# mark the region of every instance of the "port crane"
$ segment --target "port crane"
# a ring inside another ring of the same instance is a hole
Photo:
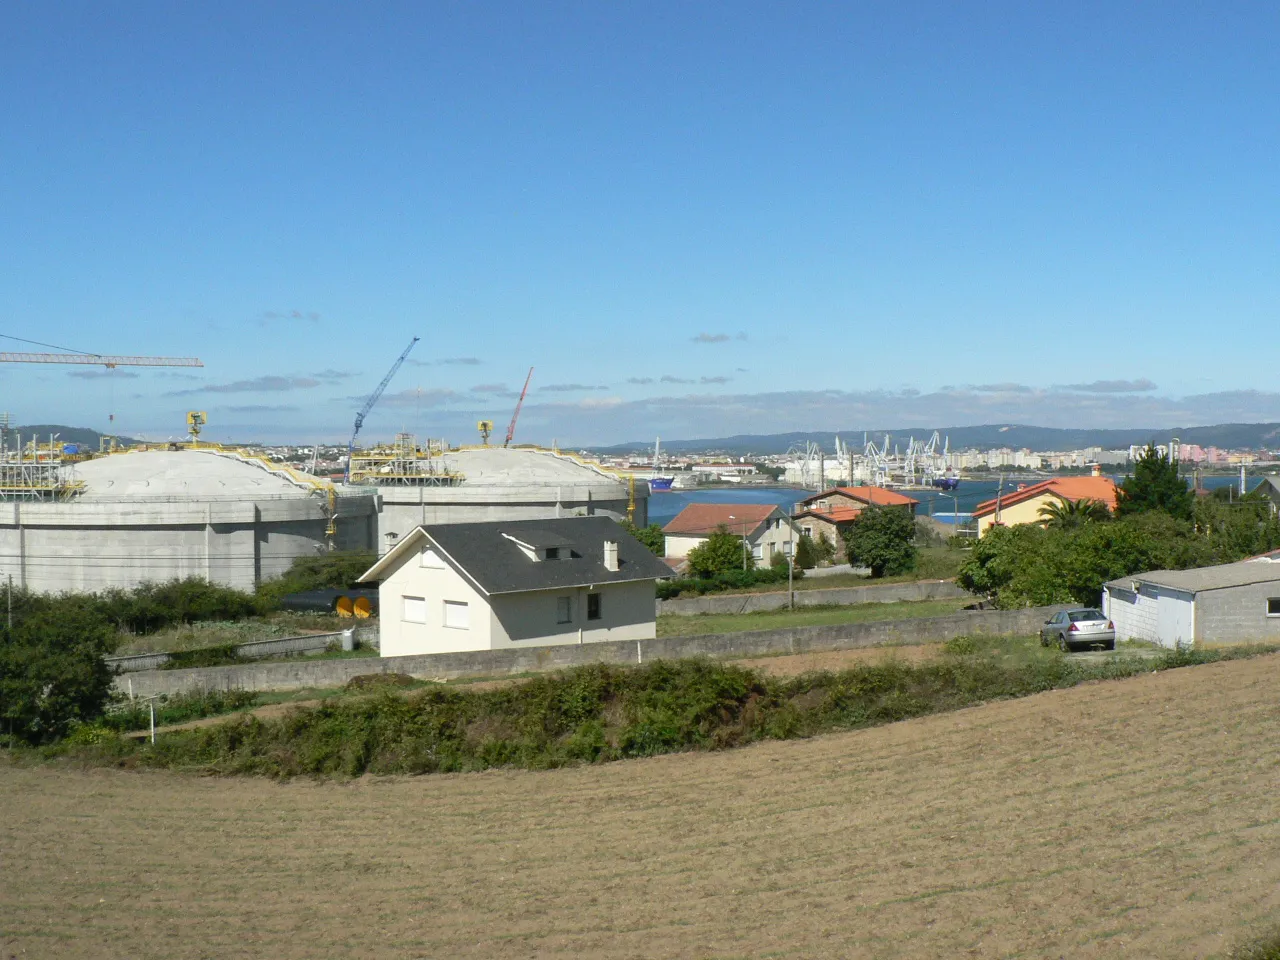
[[[420,338],[415,335],[376,388],[367,399],[355,418],[353,431],[348,447],[348,453],[344,475],[344,482],[350,481],[351,461],[356,440],[366,417],[378,401],[393,378]]]
[[[512,440],[514,435],[518,417],[527,392],[534,368],[530,367],[528,374],[516,406],[506,434],[503,446],[507,448]]]

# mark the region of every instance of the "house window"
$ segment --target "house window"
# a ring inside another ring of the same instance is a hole
[[[1280,597],[1267,599],[1267,617],[1280,617]]]
[[[434,549],[426,548],[421,555],[421,567],[428,568],[441,569],[445,567],[445,563]]]
[[[572,597],[567,596],[563,597],[558,597],[556,601],[557,615],[557,623],[564,624],[572,622]]]
[[[424,597],[402,596],[403,608],[402,619],[407,622],[423,624],[427,623],[427,605]]]
[[[751,549],[752,555],[755,560],[763,560],[763,545],[760,543],[755,543]]]
[[[444,601],[444,624],[446,628],[469,630],[469,606],[467,602]]]
[[[601,595],[598,593],[589,593],[587,596],[587,620],[597,620],[601,619]]]

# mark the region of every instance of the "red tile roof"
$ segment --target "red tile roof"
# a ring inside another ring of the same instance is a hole
[[[723,504],[695,503],[687,506],[663,528],[665,534],[710,535],[722,524],[732,533],[741,535],[745,523],[748,536],[754,534],[779,508],[771,504]]]
[[[1109,477],[1080,476],[1054,478],[1004,494],[999,498],[1002,509],[1048,493],[1061,499],[1073,502],[1087,499],[1100,501],[1113,511],[1116,506],[1116,485]],[[996,512],[996,498],[977,505],[973,511],[974,518]]]
[[[918,505],[919,501],[900,493],[878,486],[858,486],[854,487],[837,487],[806,498],[802,503],[807,503],[836,494],[842,494],[850,498],[867,504],[884,505]]]
[[[807,517],[839,524],[856,520],[863,511],[864,507],[839,507],[829,511],[809,509],[796,514],[796,519]]]

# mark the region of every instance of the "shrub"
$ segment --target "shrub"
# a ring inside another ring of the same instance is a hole
[[[82,599],[62,602],[26,598],[15,613],[14,627],[0,629],[0,732],[32,745],[51,742],[63,736],[76,724],[89,723],[100,717],[110,696],[112,673],[102,658],[114,650],[117,633],[94,605]]]
[[[754,560],[749,549],[744,549],[744,538],[731,533],[722,525],[702,543],[690,551],[687,559],[690,571],[694,576],[709,578],[723,572],[737,570],[753,570]]]
[[[282,577],[263,583],[257,590],[259,601],[273,608],[282,597],[292,593],[323,589],[349,589],[356,585],[356,580],[377,561],[376,554],[362,551],[335,551],[327,553],[296,558],[289,569]]]
[[[167,725],[224,714],[255,704],[258,694],[242,690],[211,690],[161,696],[154,701],[157,725]],[[99,727],[115,732],[122,732],[147,729],[150,723],[150,705],[137,701],[126,701],[107,713],[99,722]]]
[[[464,771],[504,765],[537,769],[694,749],[723,749],[767,738],[789,738],[885,723],[992,700],[1242,655],[1245,651],[1175,651],[1159,657],[1080,661],[1032,646],[1036,656],[1009,663],[1004,657],[1006,641],[965,639],[951,643],[947,656],[915,665],[899,660],[859,665],[837,673],[816,673],[785,679],[706,659],[659,661],[638,668],[598,664],[535,677],[522,684],[491,690],[458,689],[435,685],[408,696],[386,692],[376,696],[333,700],[268,721],[247,716],[215,726],[167,734],[153,747],[133,747],[135,760],[156,765],[281,776],[386,774]]]

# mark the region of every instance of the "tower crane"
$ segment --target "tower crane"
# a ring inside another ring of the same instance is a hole
[[[0,363],[70,364],[89,365],[100,365],[109,370],[119,367],[203,367],[203,363],[196,357],[168,357],[125,355],[103,355],[74,350],[66,347],[0,334],[0,339],[10,340],[60,351],[51,353],[0,352]],[[109,409],[109,421],[114,424],[114,411]],[[114,386],[113,382],[111,407],[114,407]]]
[[[532,366],[529,371],[509,425],[504,442],[504,448],[508,447],[513,438],[518,418],[532,375],[534,369]]]
[[[351,461],[357,436],[361,429],[365,419],[382,395],[392,379],[420,338],[415,335],[376,388],[367,399],[355,418],[353,431],[348,448],[348,453],[344,475],[344,483],[350,479]]]

